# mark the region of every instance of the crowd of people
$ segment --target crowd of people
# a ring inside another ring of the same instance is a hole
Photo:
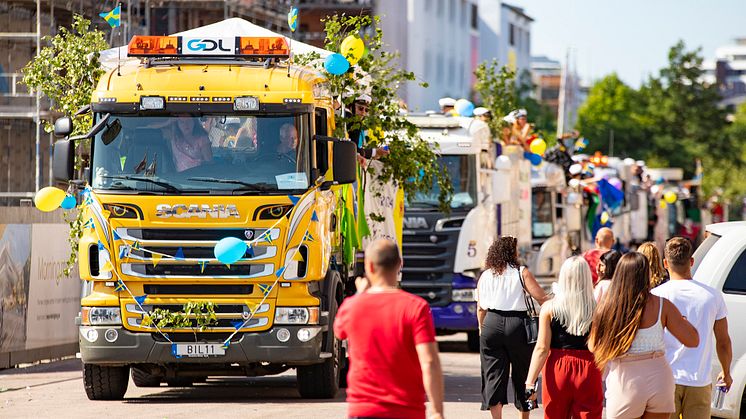
[[[727,392],[732,384],[730,373],[732,354],[725,303],[720,292],[692,279],[693,247],[687,238],[675,237],[666,242],[663,257],[652,242],[624,255],[610,247],[615,241],[610,229],[600,229],[597,234],[594,249],[565,260],[551,294],[545,292],[528,269],[519,262],[516,238],[500,237],[491,245],[477,287],[478,321],[480,333],[481,408],[490,412],[492,418],[502,418],[502,406],[512,403],[525,419],[536,406],[540,373],[542,402],[546,418],[602,418],[627,418],[709,418],[712,390],[711,360],[715,352],[721,367],[716,386]],[[431,418],[443,417],[444,386],[431,313],[425,300],[398,289],[396,278],[402,263],[396,244],[379,239],[365,251],[365,278],[357,279],[358,295],[343,302],[333,328],[339,338],[348,340],[350,363],[348,390],[349,418],[395,417],[426,418],[425,401],[430,400]],[[534,300],[542,307],[534,320]],[[508,385],[512,385],[514,398],[508,399]]]

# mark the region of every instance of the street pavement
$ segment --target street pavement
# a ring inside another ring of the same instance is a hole
[[[131,380],[124,401],[88,401],[83,386],[80,359],[69,359],[56,362],[40,364],[25,368],[0,371],[0,418],[52,417],[59,418],[118,418],[123,417],[156,418],[198,417],[211,418],[231,417],[254,418],[344,418],[346,409],[344,391],[332,400],[302,400],[295,389],[295,375],[293,371],[278,376],[254,378],[218,378],[187,388],[163,387],[157,388],[137,388]],[[480,411],[480,377],[479,354],[467,352],[465,333],[438,338],[446,383],[446,402],[445,416],[458,419],[489,418],[489,413]],[[506,406],[503,411],[505,418],[520,418],[514,406]],[[544,417],[541,410],[532,411],[531,417]]]

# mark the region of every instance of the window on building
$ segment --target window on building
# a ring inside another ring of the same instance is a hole
[[[439,52],[437,57],[436,70],[436,79],[438,83],[441,83],[443,79],[444,66],[443,63],[443,57],[441,52]]]
[[[509,45],[511,46],[515,46],[516,30],[516,28],[514,24],[510,23],[509,26]]]
[[[470,15],[471,27],[473,29],[478,29],[478,8],[476,4],[471,4],[471,11]]]
[[[557,100],[559,97],[559,88],[543,88],[542,87],[540,96],[541,100]]]

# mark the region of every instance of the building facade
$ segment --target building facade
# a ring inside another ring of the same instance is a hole
[[[735,112],[737,106],[746,102],[746,38],[736,38],[733,44],[719,47],[715,51],[715,60],[705,60],[703,63],[703,68],[705,72],[704,78],[706,82],[718,84],[723,98],[720,104],[724,107],[731,113]]]
[[[385,41],[390,51],[398,53],[403,67],[418,77],[418,83],[409,83],[400,90],[402,97],[412,111],[437,110],[439,98],[447,96],[455,98],[472,98],[475,79],[473,73],[479,63],[496,59],[500,64],[507,65],[517,72],[530,71],[531,25],[533,21],[522,9],[494,0],[377,0],[374,12],[382,17],[381,22]],[[426,88],[418,86],[423,81],[430,86]]]

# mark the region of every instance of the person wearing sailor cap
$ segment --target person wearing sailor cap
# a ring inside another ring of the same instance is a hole
[[[384,146],[376,148],[368,148],[364,147],[367,142],[367,135],[366,130],[358,129],[348,131],[350,140],[356,143],[358,152],[359,158],[370,159],[379,159],[390,154],[387,146]],[[358,95],[352,105],[352,111],[347,111],[357,116],[363,118],[367,117],[368,113],[368,109],[372,99],[368,94],[363,93],[363,94]]]
[[[456,100],[450,97],[444,97],[440,99],[439,100],[439,105],[441,109],[441,113],[445,115],[445,114],[449,114],[450,112],[454,111]]]
[[[485,122],[489,121],[491,118],[491,114],[490,110],[484,107],[478,107],[474,109],[473,114],[476,118]]]

